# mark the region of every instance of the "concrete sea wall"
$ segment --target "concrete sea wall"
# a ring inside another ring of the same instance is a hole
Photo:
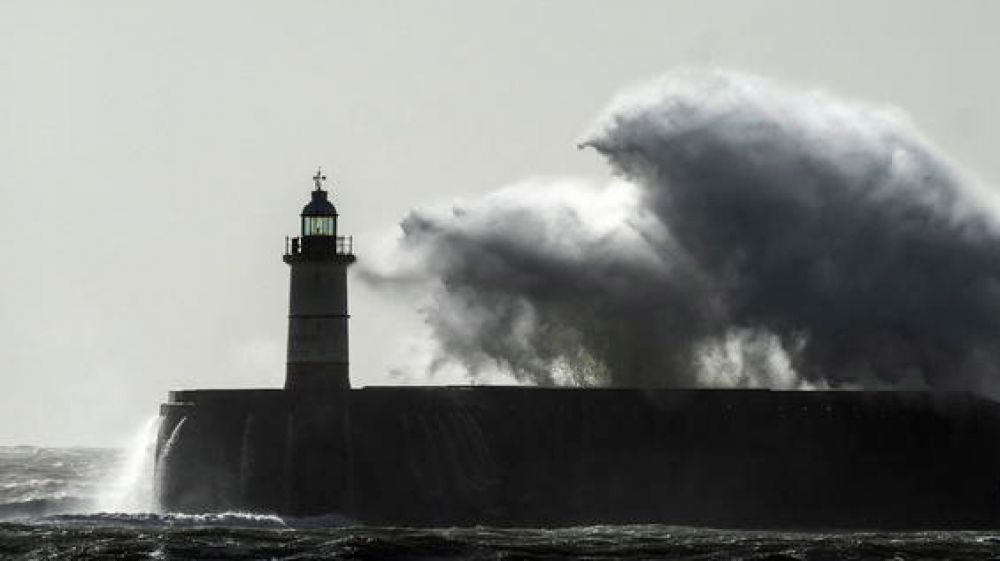
[[[158,495],[165,509],[191,512],[246,510],[301,516],[337,513],[372,524],[449,525],[559,525],[609,523],[655,523],[747,527],[816,528],[991,528],[1000,522],[1000,405],[968,394],[917,392],[781,392],[746,390],[594,390],[503,387],[375,388],[339,391],[226,390],[173,392],[163,407],[157,466]]]

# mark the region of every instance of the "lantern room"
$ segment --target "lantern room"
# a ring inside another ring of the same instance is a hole
[[[301,215],[301,235],[305,237],[322,236],[337,237],[337,210],[328,198],[328,192],[322,189],[322,182],[326,180],[326,176],[319,172],[313,177],[316,187],[312,194],[312,199],[303,209]]]

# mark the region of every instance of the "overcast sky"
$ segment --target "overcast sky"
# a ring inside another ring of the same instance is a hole
[[[574,142],[616,90],[679,66],[714,66],[756,73],[796,85],[826,88],[837,95],[900,107],[959,164],[992,185],[1000,179],[1000,80],[997,69],[999,2],[585,2],[581,0],[541,2],[147,2],[0,0],[0,377],[0,444],[114,445],[144,422],[171,388],[279,386],[283,383],[288,271],[281,259],[285,235],[294,234],[317,164],[329,169],[343,233],[354,235],[359,260],[394,229],[409,208],[446,204],[537,175],[604,179],[607,169],[594,152],[577,152]],[[443,383],[455,380],[392,377],[423,337],[416,313],[355,281],[351,287],[353,384]]]

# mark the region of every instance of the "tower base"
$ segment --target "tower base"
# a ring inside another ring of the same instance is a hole
[[[350,389],[349,368],[348,363],[297,362],[299,363],[287,363],[285,389],[295,391],[317,391],[346,390]]]

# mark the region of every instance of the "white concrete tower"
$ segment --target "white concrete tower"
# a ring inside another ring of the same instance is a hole
[[[289,390],[332,390],[349,388],[347,277],[347,268],[355,261],[351,237],[337,237],[338,213],[322,186],[326,178],[320,169],[313,178],[315,185],[311,201],[303,209],[301,216],[301,236],[286,240],[286,250],[283,260],[291,267],[289,321],[286,376],[285,388]]]

